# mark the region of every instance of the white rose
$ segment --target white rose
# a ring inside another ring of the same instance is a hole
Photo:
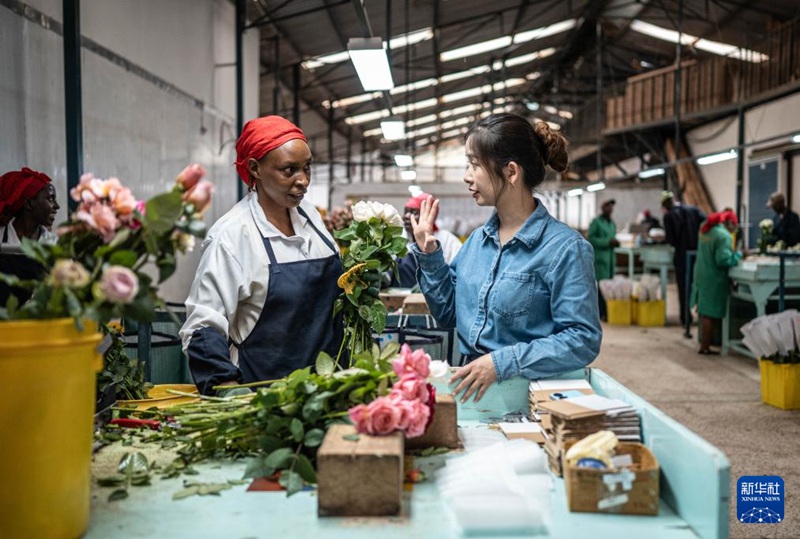
[[[395,226],[404,226],[402,217],[400,216],[398,211],[395,207],[390,204],[384,204],[382,213],[383,215],[383,220],[390,225]]]
[[[368,203],[363,201],[360,201],[352,207],[353,220],[360,222],[368,221],[371,216],[372,218],[371,208]]]
[[[772,229],[773,225],[773,221],[770,219],[764,219],[759,223],[759,227],[763,229],[764,228]]]
[[[445,382],[449,373],[449,367],[446,361],[440,360],[430,361],[429,368],[429,374],[427,381],[431,383],[438,382]]]

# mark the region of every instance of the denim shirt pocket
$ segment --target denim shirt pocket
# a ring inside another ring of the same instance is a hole
[[[492,303],[493,310],[503,317],[512,318],[527,314],[529,313],[532,303],[535,281],[535,275],[531,273],[503,272],[498,278],[495,286],[494,297]]]

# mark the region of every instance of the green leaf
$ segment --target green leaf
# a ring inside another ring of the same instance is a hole
[[[109,263],[113,265],[119,265],[131,268],[135,265],[138,258],[138,254],[134,251],[130,250],[121,250],[113,253],[109,258]]]
[[[118,501],[124,499],[128,497],[128,493],[126,489],[122,488],[114,491],[110,494],[108,498],[108,502]]]
[[[294,469],[306,483],[313,484],[317,482],[315,470],[310,460],[304,454],[299,454],[297,457]]]
[[[173,500],[177,500],[189,497],[198,494],[200,489],[200,485],[192,485],[192,486],[185,488],[182,490],[175,493],[172,498]]]
[[[349,434],[341,436],[343,437],[341,438],[348,441],[358,441],[361,437],[357,434]]]
[[[147,201],[143,226],[155,235],[162,235],[172,230],[176,221],[180,218],[182,210],[181,194],[176,192],[169,192],[154,197]]]
[[[321,444],[323,439],[325,435],[325,431],[318,428],[308,430],[305,434],[304,443],[306,447],[312,448],[317,447]]]
[[[159,269],[159,283],[163,282],[173,274],[177,268],[177,261],[175,257],[172,253],[163,253],[160,259],[156,262]]]
[[[278,483],[287,490],[287,496],[290,496],[302,490],[304,483],[300,474],[286,469],[281,475]]]
[[[100,487],[115,487],[120,486],[124,484],[126,479],[124,475],[111,475],[113,476],[102,477],[97,479],[97,485]]]
[[[319,375],[326,376],[333,374],[334,370],[334,362],[330,355],[323,351],[317,356],[315,367],[316,371]]]
[[[266,466],[278,469],[286,466],[286,465],[293,456],[293,451],[289,448],[283,447],[272,452],[265,458],[264,462]]]
[[[293,418],[290,423],[290,431],[295,442],[299,442],[303,440],[305,430],[302,422],[298,418]]]

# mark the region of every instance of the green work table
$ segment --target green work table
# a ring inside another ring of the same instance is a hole
[[[745,260],[729,270],[728,275],[735,287],[730,296],[734,298],[750,302],[756,306],[756,315],[761,316],[765,314],[768,301],[778,299],[777,291],[780,285],[780,281],[778,259],[773,263],[756,263]],[[738,339],[730,339],[730,317],[731,306],[729,300],[726,314],[722,326],[722,353],[727,354],[730,349],[747,356],[754,357],[751,351]],[[784,289],[800,288],[800,264],[787,262],[785,266],[784,283]],[[790,300],[800,299],[800,294],[788,294],[783,297]]]
[[[236,486],[218,496],[194,496],[173,502],[172,495],[182,489],[183,479],[205,482],[221,482],[242,477],[245,463],[224,461],[197,465],[198,476],[162,480],[156,476],[151,486],[130,488],[130,498],[115,502],[106,502],[110,490],[93,487],[91,518],[86,538],[140,537],[187,538],[210,537],[250,538],[285,537],[405,539],[409,537],[456,538],[463,536],[450,518],[433,479],[414,485],[412,491],[406,491],[402,516],[387,518],[318,518],[316,491],[305,491],[288,498],[284,492],[247,492],[247,485]],[[553,477],[554,487],[550,494],[549,536],[558,538],[643,537],[654,539],[725,538],[728,531],[729,463],[721,452],[626,389],[601,371],[588,369],[568,374],[565,378],[587,377],[597,393],[626,401],[641,412],[644,442],[658,458],[662,471],[660,512],[658,516],[633,516],[568,512],[563,479]],[[480,420],[528,407],[528,380],[514,379],[493,386],[479,403],[459,405],[459,425],[461,429],[484,429],[489,427]],[[459,453],[415,458],[415,465],[431,472]]]

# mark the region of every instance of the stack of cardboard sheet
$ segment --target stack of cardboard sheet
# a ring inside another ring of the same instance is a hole
[[[562,465],[564,454],[571,444],[589,435],[602,430],[612,431],[621,442],[641,442],[641,420],[638,412],[631,406],[625,402],[596,395],[586,395],[540,403],[540,407],[550,412],[552,419],[551,435],[547,439],[544,446],[551,470],[560,476],[563,470]]]
[[[580,395],[590,395],[594,393],[588,380],[582,379],[568,379],[534,380],[529,383],[529,397],[530,417],[540,425],[546,438],[552,434],[552,423],[550,411],[542,408],[541,404]]]

